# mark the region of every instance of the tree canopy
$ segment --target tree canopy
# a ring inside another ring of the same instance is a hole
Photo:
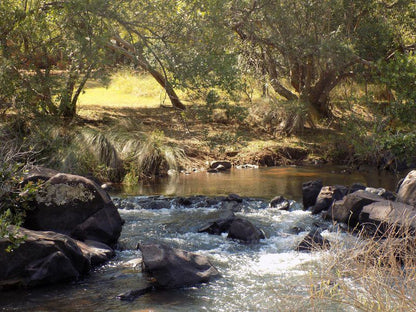
[[[242,87],[241,76],[249,74],[240,64],[251,67],[250,73],[260,70],[276,93],[286,101],[305,105],[311,114],[321,117],[331,116],[330,93],[345,77],[354,77],[361,72],[373,72],[381,61],[389,62],[396,53],[405,58],[413,54],[415,46],[415,3],[411,0],[387,1],[373,0],[369,1],[335,0],[322,1],[306,0],[216,0],[204,1],[194,0],[172,1],[151,0],[105,1],[101,0],[29,1],[7,1],[0,2],[0,103],[44,113],[71,118],[75,115],[78,97],[90,76],[103,76],[106,70],[112,70],[124,62],[148,71],[165,89],[174,107],[185,110],[184,105],[175,92],[175,87],[190,91],[218,88],[232,92]]]

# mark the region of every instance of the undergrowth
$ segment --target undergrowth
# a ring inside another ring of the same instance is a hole
[[[183,150],[174,144],[168,142],[162,131],[155,131],[149,134],[141,131],[140,125],[124,119],[119,122],[102,129],[91,127],[64,124],[58,119],[45,118],[31,119],[16,118],[12,121],[1,123],[1,140],[11,142],[6,148],[10,148],[13,144],[19,148],[20,161],[29,162],[65,172],[82,175],[93,176],[102,181],[123,182],[130,184],[136,184],[142,181],[153,177],[166,175],[169,169],[179,170],[181,164],[185,163],[187,159]]]

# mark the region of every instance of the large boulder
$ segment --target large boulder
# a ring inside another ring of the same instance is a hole
[[[39,189],[32,204],[33,209],[28,211],[24,226],[29,229],[36,230],[47,230],[54,231],[71,236],[79,240],[95,240],[112,246],[116,243],[121,231],[122,224],[122,220],[117,210],[108,194],[99,186],[93,181],[83,177],[75,175],[59,173],[47,180]]]
[[[335,202],[332,206],[327,212],[325,217],[329,219],[348,224],[348,225],[353,226],[357,225],[359,220],[359,216],[364,206],[366,206],[374,202],[384,201],[384,198],[375,194],[361,190],[359,190],[346,196],[341,200]]]
[[[112,257],[114,253],[110,248],[101,246],[101,247],[79,242],[65,235],[53,232],[37,231],[33,231],[22,228],[16,230],[13,226],[8,229],[12,231],[17,231],[17,236],[23,238],[23,242],[9,253],[4,250],[11,244],[10,240],[4,238],[0,239],[0,289],[19,286],[28,287],[39,285],[50,284],[77,279],[90,270],[91,266],[102,262]]]
[[[245,243],[254,243],[259,242],[260,239],[264,239],[265,237],[264,233],[249,221],[245,219],[239,218],[235,218],[231,223],[229,228],[227,237],[231,239],[235,239]]]
[[[319,194],[313,207],[311,208],[312,214],[317,214],[328,209],[335,201],[340,200],[345,196],[348,191],[348,190],[345,186],[341,186],[335,185],[337,186],[326,186],[322,187]]]
[[[309,181],[302,184],[302,188],[303,206],[305,210],[312,206],[314,206],[316,202],[316,200],[320,192],[323,185],[322,181],[318,180],[314,180],[316,181]]]
[[[138,247],[142,253],[143,263],[143,270],[155,279],[155,286],[158,288],[176,288],[187,287],[202,283],[208,282],[214,278],[219,277],[219,273],[215,267],[210,262],[207,257],[179,249],[175,249],[163,244],[139,244]]]
[[[363,208],[359,216],[360,224],[372,234],[376,233],[383,234],[385,230],[389,229],[392,230],[405,233],[411,231],[413,232],[416,228],[416,208],[413,206],[398,202],[385,200],[383,201],[375,202],[364,207]]]
[[[416,206],[416,170],[412,170],[412,171],[408,173],[404,180],[402,181],[398,190],[397,199],[397,201],[404,203],[409,205]]]

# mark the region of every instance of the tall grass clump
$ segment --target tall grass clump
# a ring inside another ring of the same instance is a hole
[[[165,142],[164,135],[162,131],[154,131],[149,135],[144,137],[141,142],[132,140],[126,141],[123,152],[128,155],[126,161],[128,171],[124,179],[125,184],[136,184],[141,180],[151,179],[155,177],[167,175],[168,170],[180,170],[180,164],[186,162],[186,157],[183,150],[175,146],[173,146]]]
[[[77,138],[76,142],[80,147],[85,146],[88,154],[92,155],[92,160],[95,161],[95,166],[91,166],[95,169],[95,174],[102,178],[110,179],[108,180],[118,182],[122,180],[124,173],[123,163],[114,145],[110,141],[104,133],[90,129],[86,129],[81,131]]]
[[[346,247],[342,242],[334,245],[322,264],[322,270],[314,281],[310,291],[311,299],[315,302],[333,302],[340,305],[350,307],[354,311],[416,311],[416,245],[415,230],[407,226],[382,224],[372,237],[368,237],[364,231],[359,236],[354,244]]]

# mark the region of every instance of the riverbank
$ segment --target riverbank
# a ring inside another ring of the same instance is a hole
[[[374,118],[369,109],[365,109],[358,104],[344,103],[339,99],[331,119],[305,123],[303,130],[289,136],[279,131],[282,115],[272,98],[253,97],[250,102],[243,99],[237,102],[217,97],[214,103],[188,100],[186,112],[180,112],[165,104],[160,88],[146,75],[134,78],[124,75],[113,77],[109,86],[93,80],[89,82],[80,98],[76,118],[70,122],[51,116],[39,116],[31,112],[7,111],[1,118],[0,136],[3,142],[2,154],[12,155],[19,162],[28,162],[65,172],[95,177],[103,182],[121,182],[126,185],[134,185],[143,181],[165,176],[173,172],[189,173],[207,170],[211,161],[224,159],[234,166],[248,164],[258,166],[320,165],[325,164],[344,165],[346,171],[353,171],[363,165],[389,170],[405,169],[407,165],[406,161],[395,156],[392,150],[383,150],[383,142],[377,142],[371,130]],[[368,128],[364,132],[363,125]]]

